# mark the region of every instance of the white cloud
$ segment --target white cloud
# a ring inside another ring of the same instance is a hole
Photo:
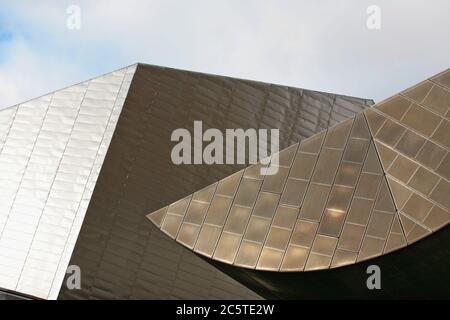
[[[26,44],[29,55],[40,60],[33,64],[29,82],[16,75],[22,64],[27,65],[28,56],[14,57],[0,66],[0,80],[11,85],[9,100],[31,98],[30,94],[44,94],[49,87],[56,89],[56,80],[69,84],[68,79],[78,81],[131,63],[142,62],[252,79],[351,95],[381,99],[394,93],[448,67],[450,21],[446,12],[450,12],[450,2],[443,0],[428,1],[422,0],[370,0],[279,1],[182,1],[102,0],[56,1],[45,0],[38,3],[32,1],[6,5],[0,7],[12,6],[13,12],[23,23],[20,32],[35,30]],[[82,10],[82,29],[78,31],[67,31],[65,10],[69,4],[78,4]],[[382,27],[380,31],[369,31],[366,27],[366,8],[372,4],[378,4],[382,11]],[[53,79],[47,80],[50,69]],[[0,102],[4,99],[0,90]],[[45,50],[36,50],[41,45]],[[53,68],[55,63],[60,69]]]
[[[43,56],[29,47],[27,43],[24,39],[19,38],[12,41],[8,46],[8,50],[2,53],[6,62],[0,65],[0,107],[8,107],[54,90],[71,84],[80,77],[77,70],[63,61],[62,63],[52,56]]]

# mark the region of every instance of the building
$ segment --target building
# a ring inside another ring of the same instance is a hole
[[[397,262],[416,259],[433,246],[434,260],[449,261],[446,248],[435,248],[437,241],[446,241],[446,228],[436,233],[448,220],[449,139],[448,125],[450,90],[448,71],[369,109],[373,102],[369,100],[257,82],[138,64],[0,111],[0,286],[7,295],[48,299],[244,299],[324,296],[325,286],[343,284],[345,295],[352,297],[364,293],[350,281],[349,275],[375,261],[388,261],[383,268],[396,270],[399,279],[418,269],[417,265],[405,266],[403,275]],[[276,176],[257,177],[246,165],[174,165],[170,160],[172,131],[178,128],[191,130],[194,120],[201,120],[207,128],[279,128],[280,135],[280,171]],[[64,281],[68,265],[80,266],[81,290],[69,290]],[[233,212],[241,225],[254,230],[253,234],[224,229]],[[188,214],[196,203],[207,219],[193,224]],[[210,219],[209,203],[221,204],[214,198],[226,198],[227,205],[214,206],[221,219]],[[433,270],[434,277],[444,265],[427,264],[424,270]],[[305,173],[307,163],[315,168],[306,176],[291,176]],[[353,217],[353,207],[361,201],[357,217]],[[362,247],[357,247],[357,235],[361,235]],[[301,291],[292,283],[305,283]],[[340,293],[336,286],[329,297]],[[308,246],[306,234],[313,234]],[[348,219],[362,219],[366,216],[365,223]],[[214,188],[226,185],[219,193]],[[312,210],[303,209],[309,202]],[[365,192],[373,196],[359,196]],[[324,271],[303,272],[316,269]]]

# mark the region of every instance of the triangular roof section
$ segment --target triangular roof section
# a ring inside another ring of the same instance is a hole
[[[0,288],[18,292],[42,298],[56,299],[60,289],[66,270],[101,168],[137,66],[133,65],[23,103],[16,106],[0,110]]]
[[[426,236],[448,224],[450,220],[449,210],[450,206],[450,89],[450,71],[447,70],[410,88],[393,97],[378,104],[373,110],[367,111],[369,124],[396,204],[408,243],[412,243]]]
[[[278,173],[272,176],[261,176],[255,173],[260,165],[254,165],[208,187],[208,197],[196,198],[197,193],[146,216],[169,236],[196,253],[231,265],[260,270],[283,271],[309,271],[343,266],[389,253],[417,241],[448,224],[450,220],[450,69],[439,74],[359,114],[280,152],[280,165]]]

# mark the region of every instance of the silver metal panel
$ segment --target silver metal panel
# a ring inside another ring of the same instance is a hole
[[[24,103],[14,108],[10,108],[0,111],[0,287],[40,298],[56,299],[58,294],[96,182],[127,94],[136,66],[131,66]]]

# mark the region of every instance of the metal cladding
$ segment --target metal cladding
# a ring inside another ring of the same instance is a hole
[[[437,231],[449,223],[450,165],[450,70],[446,71],[370,108],[371,100],[350,97],[251,81],[138,64],[0,111],[0,292],[0,298],[33,297],[48,299],[239,299],[270,297],[306,297],[317,288],[326,293],[329,283],[339,284],[348,280],[345,286],[354,295],[362,293],[353,286],[355,262],[411,255],[409,249],[430,250],[447,230]],[[202,121],[205,128],[228,129],[238,128],[279,129],[281,150],[278,174],[271,176],[260,176],[259,165],[174,165],[171,160],[171,132],[181,127],[193,132],[193,121]],[[63,285],[68,265],[78,265],[82,271],[81,290],[71,290]],[[304,287],[301,296],[289,275],[299,276]],[[388,262],[394,276],[399,273],[396,263]],[[350,270],[343,281],[340,271]],[[389,256],[384,254],[406,248]],[[432,238],[435,242],[424,246]],[[320,272],[294,272],[324,270]]]
[[[450,69],[359,114],[307,139],[288,147],[280,152],[279,170],[276,175],[260,176],[259,171],[260,165],[254,165],[244,169],[168,206],[149,214],[148,218],[166,234],[184,246],[205,257],[238,267],[260,270],[281,271],[309,271],[340,267],[380,256],[411,244],[445,226],[450,222],[450,122]]]
[[[146,221],[144,214],[239,170],[243,166],[174,166],[170,158],[170,133],[177,128],[190,128],[194,120],[202,120],[206,125],[220,129],[247,127],[264,128],[281,127],[282,147],[312,135],[370,106],[373,101],[306,90],[138,64],[0,111],[0,298],[11,297],[7,292],[16,292],[22,296],[48,299],[65,298],[103,298],[108,299],[145,298],[260,298],[256,294],[198,257],[160,234],[158,230]],[[62,285],[69,264],[79,266],[82,273],[82,289],[72,291]]]
[[[448,224],[450,220],[450,153],[450,70],[442,73],[411,88],[381,103],[371,111],[366,113],[369,125],[392,193],[407,242],[412,243],[432,233]],[[392,238],[392,243],[399,241]]]
[[[25,295],[53,299],[57,297],[94,188],[129,87],[136,66],[132,66],[0,111],[0,288],[18,292]]]
[[[67,299],[87,299],[91,298],[114,299],[236,299],[259,298],[259,296],[165,235],[146,219],[145,215],[243,169],[245,165],[174,165],[170,156],[173,145],[169,142],[173,130],[180,128],[192,129],[194,120],[202,121],[204,126],[221,130],[229,128],[280,128],[280,147],[284,148],[345,119],[370,106],[372,102],[368,100],[311,91],[257,82],[203,74],[139,64],[135,74],[98,180],[71,259],[70,264],[79,265],[82,271],[82,290],[68,290],[64,285],[58,298]]]

